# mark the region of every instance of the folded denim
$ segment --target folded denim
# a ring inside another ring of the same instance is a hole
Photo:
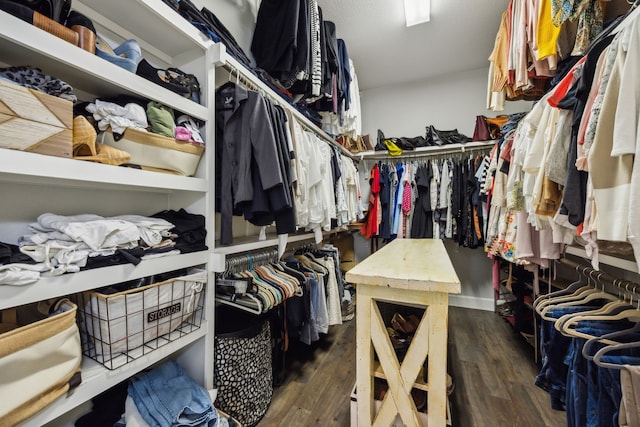
[[[132,380],[128,389],[128,393],[134,401],[142,417],[150,426],[156,427],[176,425],[185,426],[215,426],[217,422],[217,413],[214,408],[208,393],[191,378],[187,376],[184,369],[174,361],[170,361],[150,371],[136,376]]]

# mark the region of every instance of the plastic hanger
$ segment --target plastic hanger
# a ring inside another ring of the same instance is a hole
[[[601,367],[619,370],[623,368],[623,365],[612,363],[602,361],[603,356],[608,353],[621,350],[635,348],[640,347],[640,341],[633,341],[635,342],[608,345],[598,350],[593,357],[593,362],[597,365]]]
[[[582,285],[571,294],[562,295],[542,300],[535,308],[537,313],[546,320],[550,320],[554,321],[557,319],[550,319],[545,317],[550,307],[567,302],[576,302],[584,298],[588,295],[599,291],[590,280],[591,278],[585,273],[586,267],[580,272],[587,279],[586,283],[582,281],[578,282]]]
[[[581,267],[583,268],[575,267],[579,274],[578,280],[567,287],[572,289],[572,292],[568,293],[560,291],[554,296],[544,298],[535,305],[536,310],[539,314],[544,307],[549,304],[553,304],[564,301],[569,301],[573,299],[578,299],[583,292],[588,291],[593,291],[594,287],[589,277],[586,273],[587,267]]]
[[[578,280],[570,284],[567,288],[563,289],[543,295],[539,296],[534,302],[533,307],[537,310],[538,305],[542,304],[544,305],[548,303],[547,301],[551,300],[552,298],[574,294],[581,288],[583,288],[585,284],[582,280],[582,277],[579,277]],[[579,275],[579,267],[577,266],[576,271]]]
[[[609,321],[622,320],[630,320],[634,322],[640,321],[640,299],[636,308],[623,310],[617,313],[609,315],[576,315],[565,321],[561,326],[561,332],[566,335],[587,337],[587,339],[592,338],[578,332],[571,327],[577,323],[577,322],[587,320]]]
[[[562,331],[561,327],[563,323],[575,315],[599,315],[614,314],[625,308],[629,308],[630,304],[626,300],[626,298],[620,298],[620,292],[616,298],[612,295],[607,293],[604,299],[610,299],[612,300],[599,308],[592,310],[584,311],[577,313],[569,313],[562,316],[554,322],[555,330]],[[603,273],[599,272],[596,281],[602,285],[602,289],[604,292],[604,285],[600,280]],[[591,298],[590,300],[597,299],[603,299],[596,294],[590,294],[586,299]],[[617,281],[614,281],[614,285],[621,289]],[[565,304],[560,304],[557,306],[562,306]]]
[[[590,348],[594,343],[599,342],[606,344],[613,345],[620,344],[616,341],[612,341],[613,337],[614,338],[625,336],[636,332],[640,333],[640,322],[636,322],[635,325],[630,328],[605,334],[601,336],[588,339],[583,346],[582,350],[582,354],[585,359],[589,360],[593,360],[595,358],[590,353]],[[626,304],[630,305],[633,303],[631,296],[630,301]],[[635,286],[633,291],[635,293]]]
[[[567,301],[565,300],[555,303],[551,305],[547,305],[540,310],[540,315],[543,319],[555,322],[558,320],[545,315],[553,308],[585,305],[590,302],[600,300],[606,300],[614,302],[619,302],[619,298],[616,296],[604,291],[604,284],[602,284],[602,289],[600,290],[594,287],[591,291],[586,291],[580,294],[581,297]],[[594,272],[592,271],[589,276],[592,280],[594,278],[590,275]],[[580,313],[575,313],[576,317]]]

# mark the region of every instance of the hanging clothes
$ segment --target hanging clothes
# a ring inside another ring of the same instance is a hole
[[[233,240],[231,222],[232,215],[245,214],[246,219],[255,220],[258,225],[264,225],[265,219],[260,215],[273,215],[279,235],[295,231],[295,222],[291,222],[293,205],[291,195],[290,180],[286,173],[288,164],[283,164],[285,156],[282,148],[289,145],[281,140],[282,135],[274,128],[272,108],[261,95],[229,82],[220,87],[216,93],[216,124],[217,140],[222,142],[216,145],[216,209],[221,213],[220,244],[231,244]]]
[[[482,246],[485,239],[485,226],[480,182],[477,177],[481,177],[485,174],[479,172],[481,166],[485,168],[489,161],[485,154],[459,156],[453,155],[449,158],[429,158],[424,160],[390,161],[381,161],[373,165],[369,173],[370,195],[370,202],[365,223],[360,232],[367,238],[378,237],[387,240],[398,238],[453,238],[462,246],[473,247]]]

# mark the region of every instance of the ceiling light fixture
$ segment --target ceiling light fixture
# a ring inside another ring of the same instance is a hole
[[[404,6],[406,22],[407,27],[431,21],[430,20],[430,0],[404,0]]]

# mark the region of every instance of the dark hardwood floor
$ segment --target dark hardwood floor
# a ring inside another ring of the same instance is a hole
[[[551,410],[548,394],[534,385],[534,379],[539,369],[533,361],[533,350],[500,316],[491,312],[451,307],[449,319],[449,372],[456,386],[451,396],[453,427],[561,427],[566,425],[565,413]],[[296,343],[292,345],[287,361],[288,373],[282,385],[274,389],[272,403],[258,427],[283,426],[350,426],[350,394],[355,381],[355,319],[340,326],[332,327],[329,334],[313,347]]]

